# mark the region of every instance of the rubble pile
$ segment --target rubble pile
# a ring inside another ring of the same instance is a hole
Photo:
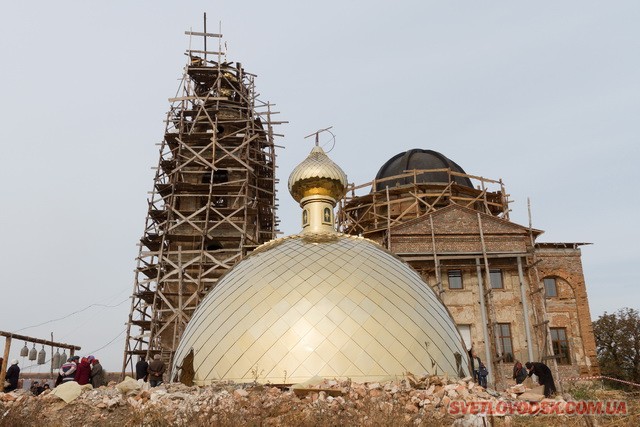
[[[128,378],[123,382],[96,389],[85,387],[67,403],[59,392],[54,391],[35,397],[25,390],[0,394],[0,425],[32,425],[36,423],[54,426],[100,425],[305,425],[449,425],[472,426],[494,419],[495,415],[462,410],[466,403],[478,405],[485,401],[493,409],[500,402],[512,403],[520,401],[517,396],[524,392],[528,401],[540,401],[544,397],[522,386],[515,386],[502,393],[480,387],[469,378],[452,380],[444,376],[416,376],[408,373],[405,378],[379,383],[360,383],[324,379],[312,384],[296,385],[292,387],[252,384],[236,384],[228,382],[218,382],[206,387],[189,387],[179,383],[166,384],[150,389],[147,383]],[[500,414],[502,426],[510,424],[510,414]],[[555,402],[565,403],[562,398],[556,398]]]

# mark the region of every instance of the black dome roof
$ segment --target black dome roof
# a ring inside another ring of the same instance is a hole
[[[455,172],[466,174],[466,172],[457,164],[442,154],[431,150],[416,149],[412,149],[405,152],[400,153],[394,156],[390,159],[381,167],[376,176],[376,180],[402,174],[406,171],[411,170],[417,170],[450,169]],[[449,183],[449,178],[446,172],[431,173],[421,174],[417,176],[417,181],[421,183]],[[395,180],[385,181],[381,186],[388,187],[413,183],[413,177],[408,177]],[[455,176],[453,179],[457,184],[473,188],[473,185],[468,177]]]

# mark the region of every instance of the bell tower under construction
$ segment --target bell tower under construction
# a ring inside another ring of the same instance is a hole
[[[192,41],[202,40],[202,49],[186,51],[187,61],[176,97],[171,98],[152,188],[147,199],[148,207],[144,229],[139,245],[123,361],[123,372],[133,369],[135,356],[149,357],[158,353],[169,366],[180,337],[198,304],[225,272],[259,245],[274,238],[277,232],[276,203],[276,153],[273,126],[279,123],[272,120],[272,104],[259,100],[254,85],[255,75],[245,71],[240,63],[228,62],[222,48],[221,35],[206,32],[206,16],[204,32],[185,31]],[[207,44],[217,46],[217,50],[208,48]]]

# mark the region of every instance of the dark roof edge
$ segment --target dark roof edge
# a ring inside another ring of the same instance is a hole
[[[535,246],[539,248],[552,248],[565,249],[569,248],[574,249],[578,249],[580,246],[591,245],[594,243],[584,242],[535,242]]]

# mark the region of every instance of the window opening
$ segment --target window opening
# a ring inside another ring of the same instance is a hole
[[[461,325],[457,325],[459,331],[463,339],[463,341],[467,350],[470,350],[472,345],[471,334],[471,325],[467,324],[459,324]]]
[[[461,270],[449,270],[448,275],[449,289],[463,289],[462,274]]]
[[[556,279],[554,278],[544,278],[545,296],[548,298],[553,297],[557,297],[557,286]]]
[[[324,207],[323,219],[323,223],[326,224],[332,224],[332,214],[331,209],[326,207],[325,209]]]
[[[500,269],[490,269],[490,274],[491,288],[494,289],[503,289],[503,285],[502,270]]]
[[[513,362],[513,355],[512,338],[511,331],[509,323],[498,323],[496,326],[496,334],[500,344],[502,350],[503,360],[505,362]]]
[[[571,364],[571,361],[569,351],[569,344],[566,332],[566,328],[550,328],[552,344],[553,351],[556,356],[557,363],[566,365]]]

